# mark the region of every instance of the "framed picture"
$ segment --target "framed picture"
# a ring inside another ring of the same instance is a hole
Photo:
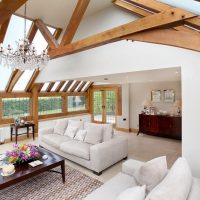
[[[171,89],[166,89],[168,90],[164,90],[164,102],[169,103],[173,103],[175,100],[175,91]]]
[[[155,103],[157,103],[161,101],[161,90],[152,90],[151,93],[151,101]]]

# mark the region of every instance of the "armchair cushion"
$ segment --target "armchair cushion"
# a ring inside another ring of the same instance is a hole
[[[64,142],[60,145],[60,150],[66,153],[82,158],[88,160],[90,160],[90,150],[91,144],[85,143],[80,141],[74,140],[70,140],[72,141]]]
[[[54,128],[54,133],[61,135],[64,135],[64,133],[66,129],[68,124],[68,120],[66,119],[60,119],[56,121],[56,124]]]
[[[116,200],[143,200],[145,199],[146,191],[146,186],[134,186],[136,187],[132,187],[125,190],[121,193],[120,194],[117,198]]]
[[[147,186],[147,190],[150,191],[165,177],[168,171],[167,169],[167,165],[166,156],[162,156],[164,157],[159,157],[151,160],[143,164],[139,169],[135,171],[134,176],[137,181],[139,184],[140,185],[145,185]]]
[[[113,125],[111,124],[103,124],[103,141],[106,141],[112,139],[113,135]]]
[[[145,200],[187,200],[191,187],[192,183],[192,176],[190,168],[185,158],[179,158],[174,164],[170,170],[168,174],[161,183],[156,186],[149,194],[146,198]]]

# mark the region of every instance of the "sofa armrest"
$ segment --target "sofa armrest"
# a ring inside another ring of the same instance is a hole
[[[128,175],[133,176],[135,171],[141,167],[141,166],[145,163],[137,160],[130,159],[126,161],[122,164],[122,172]]]
[[[119,161],[127,157],[128,153],[128,138],[125,136],[115,136],[114,138],[109,140],[102,143],[97,144],[90,147],[90,158],[92,166],[92,169],[96,172],[100,172]]]

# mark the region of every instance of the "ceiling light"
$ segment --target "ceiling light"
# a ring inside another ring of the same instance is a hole
[[[27,70],[41,69],[43,67],[48,64],[49,58],[49,57],[47,53],[47,50],[43,50],[43,54],[38,55],[36,49],[33,45],[29,43],[28,39],[26,37],[26,4],[25,2],[24,17],[24,38],[15,43],[17,43],[17,49],[15,50],[14,51],[10,44],[6,47],[8,48],[4,48],[2,44],[0,44],[0,64],[13,70],[18,69],[22,71]]]

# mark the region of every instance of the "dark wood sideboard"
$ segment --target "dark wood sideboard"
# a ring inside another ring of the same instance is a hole
[[[139,114],[139,127],[138,136],[140,132],[141,133],[142,133],[155,136],[170,138],[181,140],[182,138],[182,120],[181,116],[177,116],[159,115],[151,115]]]

